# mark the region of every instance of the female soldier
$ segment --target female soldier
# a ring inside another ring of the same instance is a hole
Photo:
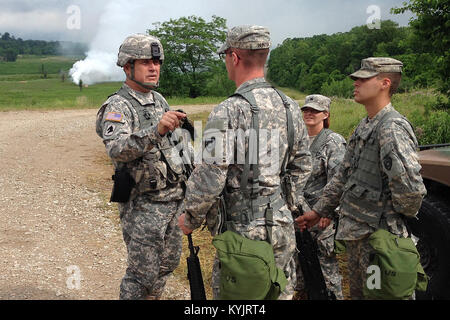
[[[303,118],[307,128],[310,141],[310,148],[313,164],[313,171],[306,185],[304,194],[308,206],[312,208],[320,196],[327,182],[331,180],[343,158],[345,151],[346,141],[342,136],[334,132],[329,129],[330,121],[330,108],[331,100],[325,96],[319,95],[311,95],[306,98],[305,104],[301,109],[303,114]],[[338,263],[334,249],[334,245],[335,223],[329,219],[323,218],[317,226],[310,230],[312,236],[317,242],[319,253],[319,259],[327,287],[330,290],[334,293],[337,299],[343,299],[341,284],[341,277],[339,274]],[[300,268],[297,268],[297,291],[301,297],[304,289],[303,278]]]

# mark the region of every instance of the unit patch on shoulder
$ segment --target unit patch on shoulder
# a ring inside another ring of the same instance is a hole
[[[105,121],[120,122],[122,121],[123,117],[124,116],[120,113],[114,112],[108,112],[106,116]]]
[[[389,171],[392,169],[392,163],[393,165],[392,158],[389,156],[385,158],[383,162],[386,169]]]
[[[108,137],[113,135],[114,131],[115,133],[116,125],[114,124],[110,124],[105,128],[104,132],[104,136]]]

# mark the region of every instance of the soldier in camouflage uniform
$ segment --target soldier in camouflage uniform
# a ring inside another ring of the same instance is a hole
[[[320,95],[311,95],[306,97],[305,105],[301,109],[303,114],[303,118],[308,130],[309,139],[313,165],[313,171],[305,187],[304,195],[308,206],[308,211],[315,205],[322,193],[324,187],[332,178],[336,172],[344,156],[346,143],[345,139],[340,135],[334,132],[329,129],[330,121],[330,110],[331,100],[327,97]],[[325,229],[314,227],[310,230],[312,236],[317,242],[319,253],[319,259],[326,284],[328,289],[332,291],[339,300],[343,299],[341,282],[342,278],[339,273],[339,268],[337,259],[334,251],[335,219],[331,220],[323,217],[321,223]],[[300,296],[303,296],[304,286],[301,268],[297,268],[297,284],[296,291],[298,291]]]
[[[166,100],[154,90],[158,85],[161,65],[164,59],[163,47],[158,39],[147,35],[136,34],[126,38],[119,50],[117,65],[123,68],[127,78],[121,89],[107,99],[98,112],[96,127],[97,133],[103,140],[108,154],[117,170],[124,169],[130,174],[134,184],[128,199],[118,203],[123,234],[128,254],[128,267],[120,287],[120,299],[158,299],[162,294],[167,278],[178,265],[181,253],[181,238],[182,234],[177,226],[177,219],[183,210],[184,188],[183,190],[184,169],[174,149],[180,136],[177,128],[185,115],[181,113],[170,111]],[[192,150],[185,146],[188,152]]]
[[[370,254],[374,251],[368,242],[368,237],[378,229],[383,228],[398,236],[407,237],[408,232],[403,218],[416,216],[426,192],[420,173],[421,166],[418,162],[417,149],[417,141],[412,127],[405,117],[398,113],[391,104],[391,98],[399,86],[403,64],[399,61],[391,58],[369,58],[363,60],[361,69],[349,76],[354,80],[354,93],[355,101],[365,106],[368,116],[362,120],[351,137],[342,163],[338,171],[325,188],[322,196],[314,206],[312,210],[296,220],[301,228],[310,227],[317,223],[321,217],[331,217],[339,204],[339,221],[336,239],[345,241],[349,260],[348,265],[350,280],[350,293],[352,299],[364,299],[363,291],[366,281]]]
[[[295,101],[279,93],[264,80],[264,66],[270,49],[270,33],[265,27],[255,26],[238,26],[228,32],[226,42],[220,49],[218,53],[224,57],[229,77],[236,83],[237,89],[235,94],[217,106],[209,116],[204,135],[206,147],[203,153],[203,163],[197,165],[188,182],[185,201],[186,213],[179,218],[180,227],[186,235],[200,226],[205,218],[210,221],[218,218],[211,209],[216,203],[217,197],[224,191],[226,211],[225,224],[226,228],[252,240],[269,240],[273,247],[276,265],[285,272],[289,282],[279,299],[292,299],[296,279],[294,256],[296,252],[296,246],[293,219],[290,209],[294,209],[302,203],[303,188],[311,172],[311,158],[308,148],[307,131]],[[249,134],[256,105],[258,109],[260,150],[258,158],[255,153],[249,154],[249,148],[255,145],[249,142]],[[281,172],[283,164],[287,164],[291,186],[286,202],[281,191]],[[214,298],[219,298],[219,265],[217,257],[213,269],[212,285]],[[286,128],[288,122],[288,112],[292,116],[292,150],[288,153],[288,136]],[[248,172],[244,160],[246,156],[259,162],[259,169]],[[273,209],[273,223],[269,223],[263,213],[270,203]],[[238,94],[250,91],[254,98],[253,104]],[[253,215],[246,211],[252,204],[258,213]],[[247,139],[237,139],[239,132],[246,133]],[[252,175],[256,171],[260,173],[256,178]],[[247,173],[252,179],[243,178]],[[250,192],[251,187],[256,189],[255,193]]]

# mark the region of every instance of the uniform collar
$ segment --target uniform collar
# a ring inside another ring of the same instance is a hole
[[[133,89],[125,83],[124,82],[123,87],[126,91],[127,90],[130,95],[136,99],[137,99],[140,104],[143,105],[155,104],[153,93],[152,91],[151,91],[147,93],[140,92]]]
[[[370,120],[367,116],[363,121],[363,126],[359,128],[358,133],[359,136],[364,140],[366,140],[371,134],[385,114],[393,110],[393,107],[391,103],[390,103],[387,105],[382,109],[371,119]]]
[[[372,126],[376,126],[381,119],[382,119],[385,114],[393,110],[393,107],[391,103],[390,103],[387,105],[382,109],[371,119],[368,118],[370,117],[366,117],[366,122],[371,124]]]
[[[241,91],[242,90],[249,86],[257,83],[261,83],[266,82],[265,78],[261,77],[260,78],[256,78],[249,80],[240,85],[235,92]]]

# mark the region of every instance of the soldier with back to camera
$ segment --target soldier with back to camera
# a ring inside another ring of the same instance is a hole
[[[224,195],[225,216],[223,217],[226,230],[237,234],[247,239],[267,241],[270,249],[273,253],[276,265],[287,278],[287,284],[279,298],[284,299],[292,299],[295,281],[295,260],[296,246],[293,219],[290,209],[295,210],[303,201],[303,188],[311,172],[311,159],[308,147],[307,132],[296,102],[271,86],[264,78],[264,66],[270,49],[270,35],[267,28],[259,26],[237,26],[228,31],[226,42],[219,51],[225,61],[229,77],[238,86],[235,94],[214,108],[208,119],[204,135],[203,162],[196,167],[187,184],[186,199],[186,213],[180,217],[179,224],[186,235],[199,227],[204,219],[215,221],[220,218],[216,215],[210,218],[209,213],[220,194]],[[239,291],[252,289],[247,287],[227,295],[219,284],[228,280],[220,276],[221,268],[217,257],[213,269],[213,294],[216,299],[225,296],[231,299],[238,299]],[[282,191],[283,178],[288,178],[291,183],[288,194]],[[248,299],[255,295],[246,295],[243,299]],[[263,147],[268,154],[263,158]]]

